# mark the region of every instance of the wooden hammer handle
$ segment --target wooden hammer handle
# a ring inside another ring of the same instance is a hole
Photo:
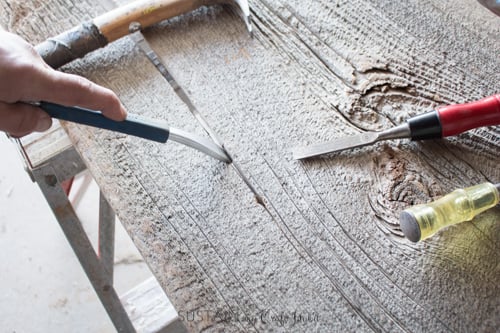
[[[83,24],[52,38],[49,39],[34,47],[48,65],[54,68],[58,68],[97,49],[103,47],[109,43],[129,34],[129,27],[132,22],[138,22],[143,29],[161,21],[162,21],[196,9],[204,5],[229,2],[221,0],[138,0],[108,12],[97,17],[90,22],[83,23]]]
[[[133,22],[138,22],[143,29],[161,21],[195,10],[206,3],[206,1],[192,0],[138,0],[130,3],[122,7],[119,7],[94,19],[93,22],[108,42],[112,42],[128,34],[129,32],[129,25]]]

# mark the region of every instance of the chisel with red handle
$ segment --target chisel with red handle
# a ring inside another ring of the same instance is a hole
[[[500,93],[474,102],[462,104],[457,104],[440,107],[427,113],[410,118],[405,123],[390,129],[378,132],[366,132],[354,136],[343,138],[324,143],[301,147],[298,147],[293,150],[293,157],[296,159],[305,159],[325,154],[367,145],[383,140],[405,138],[409,138],[413,140],[436,139],[456,135],[478,127],[491,126],[500,124]]]

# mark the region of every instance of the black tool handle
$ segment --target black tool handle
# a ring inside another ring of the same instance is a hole
[[[442,128],[439,116],[436,111],[431,111],[426,113],[413,117],[407,120],[410,130],[410,135],[412,140],[420,140],[442,138]]]
[[[101,112],[77,107],[69,107],[47,102],[40,102],[39,107],[49,114],[51,117],[72,122],[109,130],[139,137],[158,142],[166,142],[170,136],[169,127],[157,121],[152,120],[136,115],[129,113],[124,121],[115,121],[104,116]]]

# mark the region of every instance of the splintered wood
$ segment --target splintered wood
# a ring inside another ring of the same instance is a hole
[[[233,168],[186,147],[170,142],[164,145],[73,124],[65,126],[71,138],[107,198],[189,329],[196,331],[289,331],[315,332],[413,331],[417,332],[472,331],[495,332],[500,326],[499,207],[492,209],[473,220],[447,229],[425,242],[414,244],[404,239],[398,225],[399,212],[410,205],[429,201],[458,188],[500,179],[499,158],[499,127],[477,129],[458,137],[424,143],[396,140],[301,163],[292,159],[291,148],[370,130],[382,130],[442,104],[475,100],[500,91],[500,19],[473,1],[305,1],[255,0],[250,3],[255,37],[250,38],[240,17],[223,7],[212,6],[169,20],[143,33],[218,135],[266,204],[257,204],[252,193]],[[170,122],[173,126],[204,135],[203,130],[152,64],[125,38],[64,68],[113,89],[130,111]],[[1,23],[35,43],[64,31],[77,22],[105,12],[99,1],[18,1],[1,0]]]

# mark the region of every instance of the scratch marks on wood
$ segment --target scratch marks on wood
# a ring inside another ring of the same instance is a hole
[[[434,98],[435,93],[427,92],[423,82],[415,82],[415,72],[426,65],[417,64],[410,69],[404,63],[405,54],[403,50],[407,45],[393,46],[390,50],[402,55],[391,54],[380,45],[374,45],[373,41],[361,41],[356,38],[350,38],[350,34],[355,34],[361,38],[369,31],[374,33],[374,28],[368,25],[372,24],[382,31],[375,30],[381,37],[393,34],[399,36],[402,32],[388,22],[384,25],[385,17],[378,21],[362,22],[362,18],[342,17],[347,12],[326,4],[320,4],[328,15],[329,25],[341,27],[342,32],[331,30],[325,31],[325,26],[309,20],[306,14],[313,10],[309,7],[299,12],[290,5],[275,6],[264,1],[255,3],[254,14],[257,28],[260,33],[256,33],[256,38],[264,44],[271,45],[283,56],[287,70],[292,69],[304,77],[315,77],[314,81],[306,80],[307,88],[323,102],[331,111],[340,113],[343,118],[352,125],[360,129],[369,130],[386,127],[396,121],[383,117],[379,109],[381,105],[386,107],[389,114],[401,107],[404,112],[396,113],[400,120],[421,110],[408,109],[403,106],[427,105],[431,104],[417,95],[418,89],[420,96],[428,95],[427,99]],[[387,54],[395,59],[393,64],[390,60],[384,60],[380,57],[367,57],[362,50],[368,46],[380,49],[380,54]],[[347,13],[367,11],[360,17],[365,17],[369,20],[374,20],[374,10],[369,6],[356,7],[355,3]],[[378,95],[379,104],[373,106],[369,99],[374,94]],[[350,54],[352,47],[360,49],[360,53]],[[355,45],[347,45],[346,41],[356,40]],[[347,20],[351,27],[347,28],[341,25]],[[314,12],[314,17],[324,15]],[[390,105],[395,105],[394,109],[390,109]],[[385,38],[389,43],[392,38]]]
[[[254,196],[256,203],[265,207],[265,203],[264,199],[261,194],[260,195],[253,184],[253,181],[248,176],[244,174],[241,168],[237,162],[233,161],[232,160],[231,165],[236,172],[242,180],[247,186],[254,195]]]
[[[21,1],[13,1],[9,3],[2,3],[2,25],[10,31],[14,31],[19,29],[19,26],[26,24],[25,22],[30,20],[30,16],[37,8],[41,6],[41,3],[36,3]]]
[[[305,162],[293,161],[289,150],[294,144],[322,141],[364,130],[379,130],[404,122],[407,118],[444,103],[473,98],[496,88],[498,73],[480,82],[487,74],[468,73],[473,56],[461,60],[424,40],[402,20],[414,7],[427,11],[430,18],[440,18],[431,1],[393,4],[386,0],[308,1],[255,0],[251,4],[256,26],[255,39],[249,39],[240,21],[220,8],[206,9],[164,23],[146,32],[148,39],[216,131],[221,134],[243,170],[250,170],[252,185],[262,194],[266,207],[255,204],[253,195],[232,168],[174,143],[159,145],[102,131],[71,125],[70,134],[93,174],[178,311],[221,311],[230,317],[205,317],[186,323],[193,331],[377,331],[468,331],[497,328],[498,288],[498,224],[493,213],[481,221],[447,230],[426,243],[412,245],[401,237],[397,217],[406,206],[429,201],[469,182],[500,181],[497,147],[500,135],[497,129],[480,129],[457,138],[430,142],[390,141]],[[125,39],[67,68],[115,90],[130,109],[198,134],[202,129],[145,58]],[[306,312],[318,314],[318,320],[295,325],[266,319]],[[76,13],[94,3],[88,0],[74,4]],[[477,61],[498,61],[489,56]],[[60,18],[68,13],[58,10]]]
[[[418,162],[418,158],[414,155],[403,154],[400,150],[386,146],[383,146],[378,155],[374,157],[373,162],[372,170],[376,183],[367,194],[367,197],[380,225],[381,230],[389,236],[396,237],[400,239],[404,237],[399,227],[399,217],[397,213],[409,206],[427,201],[429,197],[434,197],[440,190],[433,175],[426,175],[421,172],[425,169],[423,164]],[[411,161],[406,158],[412,159]]]
[[[273,221],[280,225],[280,229],[295,246],[295,250],[313,265],[318,267],[335,289],[342,295],[353,310],[364,319],[370,327],[376,331],[393,329],[404,330],[408,325],[412,327],[429,325],[421,318],[434,315],[409,296],[404,290],[387,289],[387,285],[395,283],[393,273],[383,268],[392,266],[388,263],[383,263],[380,258],[374,258],[364,250],[365,241],[353,236],[340,222],[344,214],[343,209],[347,209],[349,203],[345,202],[337,209],[331,210],[331,205],[323,199],[319,202],[315,199],[311,202],[307,202],[306,198],[314,198],[308,191],[310,184],[297,183],[297,177],[289,170],[286,176],[280,170],[284,167],[278,162],[277,166],[268,164],[293,206],[283,209],[283,203],[277,206],[273,205],[269,206],[269,213],[274,216]],[[385,301],[389,299],[383,295],[398,295],[399,306],[409,302],[408,306],[419,309],[417,314],[403,318],[399,318],[393,314],[400,312],[394,309],[387,312],[382,309],[392,308]],[[380,321],[376,319],[382,314],[372,311],[371,305],[384,313],[385,323],[382,328],[372,324]],[[357,290],[364,290],[354,296],[350,291],[350,287],[343,284],[339,281],[348,281],[357,286]],[[278,202],[272,193],[266,193],[266,197],[270,197],[270,202]],[[290,214],[296,215],[295,211],[300,214],[299,222],[295,222],[298,218],[290,219]],[[331,196],[323,193],[319,198]],[[306,235],[316,235],[312,239]],[[379,251],[387,251],[380,246]],[[441,327],[446,327],[445,323],[440,323]],[[313,188],[314,192],[318,195],[318,190]],[[373,284],[367,281],[378,281]],[[331,188],[329,194],[335,191]],[[335,215],[341,216],[340,220]]]
[[[318,94],[325,95],[325,99],[332,101],[332,105],[339,105],[344,95],[345,85],[349,86],[354,83],[353,68],[344,58],[337,54],[337,50],[327,45],[320,39],[292,12],[286,7],[275,8],[266,2],[256,2],[252,7],[256,29],[260,32],[255,34],[255,38],[264,44],[272,46],[282,55],[287,66],[305,76],[316,77],[315,81],[308,82],[313,90],[317,91]],[[335,81],[341,81],[340,85]]]
[[[146,40],[140,31],[136,31],[131,38],[147,57],[168,83],[177,95],[187,107],[193,116],[209,136],[213,142],[224,150],[230,161],[231,165],[241,179],[247,186],[254,195],[257,203],[263,206],[265,206],[263,199],[254,187],[250,178],[243,171],[238,162],[234,161],[231,155],[227,150],[219,136],[212,128],[203,115],[196,107],[184,88],[179,84],[168,68]]]
[[[157,199],[158,208],[167,211],[170,217],[168,220],[169,224],[182,238],[186,237],[183,230],[188,227],[195,228],[190,230],[190,239],[198,233],[198,241],[194,242],[188,239],[184,241],[188,248],[184,255],[188,256],[195,253],[198,253],[196,260],[199,265],[205,268],[205,276],[199,278],[202,280],[207,279],[212,280],[212,286],[217,290],[217,294],[224,299],[225,304],[221,305],[219,309],[229,309],[240,312],[244,315],[251,317],[246,311],[251,308],[257,308],[252,304],[247,302],[243,305],[238,305],[238,299],[244,300],[251,299],[251,295],[247,292],[239,298],[234,299],[225,299],[225,293],[218,290],[222,285],[226,285],[224,289],[231,288],[230,285],[234,283],[240,290],[245,291],[245,287],[239,281],[238,275],[226,264],[224,264],[226,269],[221,269],[220,265],[214,265],[213,260],[222,260],[229,257],[228,251],[223,247],[219,249],[217,245],[221,242],[213,239],[217,236],[212,233],[210,229],[205,229],[209,222],[205,220],[205,214],[197,209],[194,204],[182,190],[180,184],[177,185],[180,191],[176,193],[173,197],[168,196],[157,186],[161,183],[162,175],[154,176],[147,173],[143,173],[147,178],[142,180],[143,186],[152,195],[156,196],[160,195]],[[155,166],[148,162],[143,167],[148,169],[163,170],[159,164]],[[169,183],[177,183],[176,178],[169,174],[168,170],[166,170]],[[188,286],[184,292],[189,293],[193,292],[192,286]],[[218,272],[211,272],[209,268],[219,266]],[[201,297],[210,290],[199,290]],[[193,248],[193,243],[200,247],[200,249]],[[161,163],[160,159],[150,162]],[[178,288],[175,292],[182,292]],[[173,207],[178,207],[178,211]]]
[[[33,45],[39,43],[47,38],[52,37],[62,32],[94,17],[103,8],[98,5],[92,5],[84,1],[79,4],[75,4],[72,0],[59,0],[39,1],[41,0],[25,1],[13,0],[11,1],[3,1],[1,5],[3,7],[0,13],[0,20],[8,29],[20,35]]]

